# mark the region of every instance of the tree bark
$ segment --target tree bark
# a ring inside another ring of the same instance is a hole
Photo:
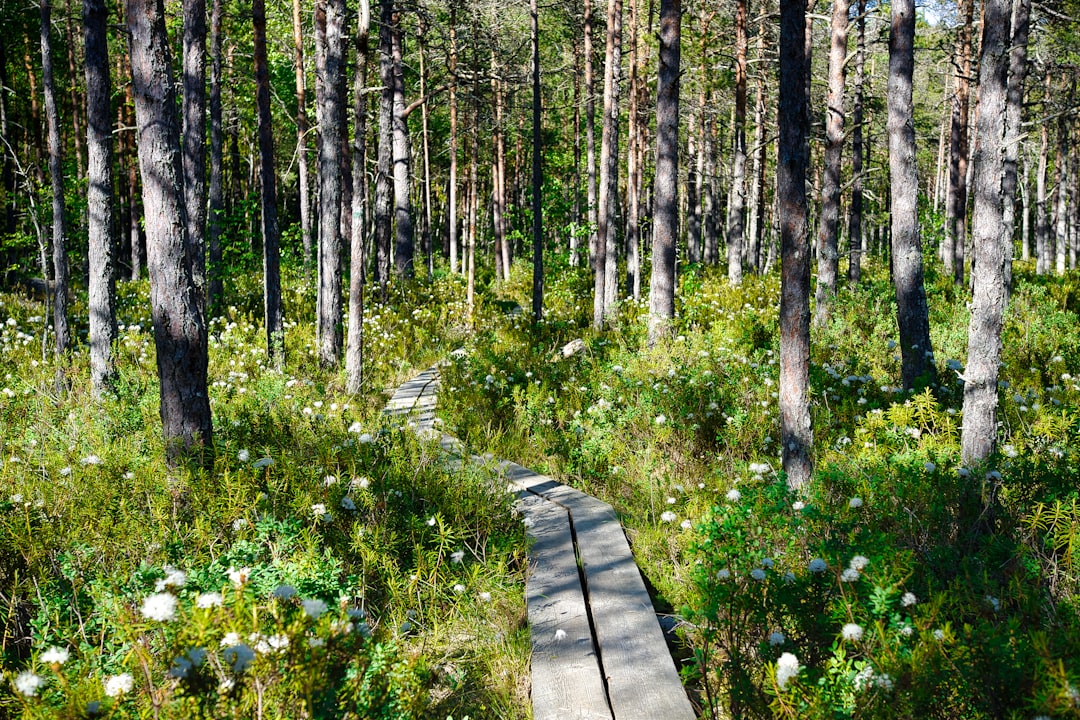
[[[780,0],[780,76],[778,120],[779,142],[777,177],[777,214],[780,225],[781,256],[780,349],[779,402],[781,426],[782,463],[789,488],[798,488],[810,480],[813,469],[811,456],[813,440],[808,398],[809,370],[809,309],[811,252],[807,219],[806,188],[806,173],[809,154],[806,82],[806,0]]]
[[[656,109],[656,162],[654,199],[652,264],[650,288],[649,342],[652,346],[669,333],[674,316],[676,245],[678,234],[678,130],[680,86],[681,0],[661,0],[660,23],[659,70]]]
[[[585,105],[587,194],[587,209],[589,229],[589,263],[595,273],[598,250],[597,246],[598,228],[599,223],[597,201],[598,189],[595,144],[595,85],[592,6],[590,0],[584,0],[583,25]]]
[[[129,35],[134,97],[139,137],[139,158],[143,183],[143,200],[146,211],[147,254],[161,403],[160,410],[168,464],[175,469],[184,459],[211,468],[213,459],[212,422],[207,386],[207,330],[202,308],[198,301],[190,254],[186,250],[186,217],[180,147],[180,125],[162,0],[126,0],[126,16]]]
[[[639,160],[639,145],[640,135],[638,127],[640,122],[639,87],[644,81],[641,75],[639,65],[639,31],[640,23],[639,0],[630,0],[630,48],[628,94],[629,99],[627,145],[627,209],[626,228],[627,290],[636,300],[640,293],[640,204],[641,170]]]
[[[1040,124],[1040,141],[1036,183],[1036,271],[1039,276],[1049,272],[1050,261],[1049,222],[1047,210],[1047,172],[1049,141],[1048,122],[1044,121]],[[1050,96],[1050,74],[1048,69],[1045,76],[1043,112],[1045,116]]]
[[[1055,213],[1055,269],[1057,275],[1064,275],[1066,268],[1066,259],[1068,236],[1067,223],[1068,213],[1067,196],[1068,180],[1067,176],[1068,136],[1069,117],[1067,113],[1061,111],[1058,115],[1057,124],[1057,149],[1055,159],[1055,179],[1057,194]],[[1062,80],[1062,89],[1064,93],[1068,77],[1063,73]]]
[[[343,26],[345,14],[344,0],[316,0],[317,83],[316,98],[318,121],[321,135],[319,147],[320,211],[318,320],[318,357],[322,367],[333,367],[338,363],[342,344],[341,249],[341,153],[344,101],[340,93],[343,86],[344,58]]]
[[[979,105],[974,156],[974,211],[972,223],[974,257],[972,303],[964,387],[963,422],[961,441],[963,462],[969,466],[983,462],[993,453],[996,441],[996,417],[1002,321],[1005,304],[1005,265],[1009,258],[1003,218],[1003,203],[1007,201],[1002,188],[1004,143],[1006,130],[1007,80],[1009,65],[1010,9],[1008,0],[983,0],[984,15],[979,76],[978,101]]]
[[[87,187],[89,284],[89,337],[91,382],[93,395],[99,399],[110,390],[115,377],[115,366],[112,354],[112,345],[118,334],[115,310],[115,238],[116,226],[113,215],[113,183],[112,168],[113,154],[110,74],[107,38],[107,11],[104,0],[83,0],[84,54],[87,106],[87,142],[88,182]]]
[[[847,58],[848,0],[834,0],[830,29],[831,40],[829,59],[827,102],[825,123],[826,139],[824,171],[818,241],[818,273],[816,293],[815,322],[823,326],[828,320],[830,307],[836,293],[839,264],[838,244],[841,182],[841,165],[844,136],[845,113],[844,109],[845,65]]]
[[[456,1],[450,0],[450,9],[449,35],[450,41],[448,68],[450,76],[449,101],[449,168],[448,199],[449,251],[450,273],[458,272],[458,253],[459,247],[457,189],[458,182],[457,173],[458,165],[457,160],[458,134],[457,75],[456,8]]]
[[[393,70],[391,30],[392,18],[392,3],[383,0],[380,7],[379,54],[380,81],[382,88],[380,92],[377,162],[375,194],[376,278],[379,284],[381,299],[386,300],[390,268],[390,248],[392,229],[391,209],[393,186]]]
[[[966,239],[967,203],[968,143],[969,102],[971,67],[971,27],[973,15],[973,0],[960,0],[959,15],[965,20],[959,25],[955,59],[957,73],[951,120],[949,166],[949,182],[946,225],[945,258],[946,270],[952,273],[956,284],[962,287],[964,280],[964,252]]]
[[[362,91],[366,85],[369,45],[370,7],[369,0],[359,0],[358,31],[356,37],[356,66],[354,78],[354,135],[352,153],[352,171],[354,191],[352,201],[353,218],[350,251],[349,315],[345,358],[346,380],[346,391],[357,395],[363,387],[364,329],[364,288],[366,283],[365,204],[365,193],[360,190],[366,184],[364,163],[367,127],[366,98]]]
[[[894,0],[892,7],[892,30],[890,35],[888,91],[887,95],[890,172],[891,241],[893,265],[893,281],[896,294],[897,316],[902,358],[901,379],[905,389],[913,387],[920,378],[932,380],[934,371],[929,330],[928,312],[923,277],[922,257],[917,214],[917,196],[918,186],[912,93],[915,21],[914,0]]]
[[[686,260],[690,263],[700,262],[701,248],[701,217],[699,160],[701,156],[699,145],[701,133],[701,107],[690,116],[688,124],[687,151],[686,163],[687,167],[685,220],[686,224]]]
[[[208,277],[208,306],[212,315],[220,308],[223,298],[221,237],[223,233],[224,207],[223,156],[224,147],[223,114],[221,91],[223,79],[222,70],[222,36],[223,0],[212,0],[211,27],[211,75],[209,103],[210,107],[210,155],[209,210],[207,231],[209,256]]]
[[[48,134],[49,156],[49,169],[52,193],[52,237],[53,259],[53,317],[56,355],[61,357],[68,349],[71,341],[68,317],[68,264],[66,250],[66,230],[63,163],[59,116],[56,100],[52,64],[52,55],[50,38],[51,0],[40,0],[42,74],[43,80],[42,85]]]
[[[399,276],[409,278],[414,275],[414,235],[411,202],[411,149],[405,109],[402,58],[401,19],[399,11],[392,8],[392,0],[383,0],[385,5],[390,5],[391,30],[390,35],[391,45],[393,104],[393,180],[394,187],[396,231],[395,270]]]
[[[503,144],[503,108],[501,84],[495,48],[493,48],[491,59],[491,86],[495,116],[492,131],[492,213],[496,274],[497,280],[509,280],[510,267],[504,220],[505,204],[505,184],[502,177],[505,167],[500,148]]]
[[[283,313],[282,309],[279,244],[280,240],[277,212],[276,185],[269,76],[267,62],[265,0],[252,0],[254,66],[256,81],[256,95],[260,168],[260,188],[261,228],[263,240],[264,302],[264,317],[268,357],[280,368],[284,366],[285,360]]]
[[[433,277],[434,271],[434,261],[432,223],[432,207],[429,117],[429,103],[425,99],[421,106],[423,169],[423,216],[422,249],[426,259],[428,278]],[[427,77],[425,61],[425,48],[424,37],[426,30],[426,21],[421,17],[417,33],[417,41],[419,53],[420,87],[421,98],[427,97]]]
[[[749,245],[747,254],[749,268],[754,272],[760,272],[762,265],[762,251],[765,226],[765,169],[767,155],[766,150],[767,143],[765,86],[767,73],[764,68],[764,59],[766,19],[762,17],[759,26],[756,47],[756,65],[758,69],[758,77],[756,83],[754,153],[751,175],[751,189],[749,197],[748,220],[749,230],[747,238]]]
[[[83,145],[84,137],[82,130],[83,126],[81,112],[85,104],[76,79],[78,71],[76,57],[76,49],[77,45],[72,26],[72,17],[74,3],[69,0],[64,17],[66,55],[68,67],[69,91],[72,110],[73,144],[76,161],[76,178],[81,182],[86,176],[86,164]]]
[[[618,205],[618,140],[619,118],[619,77],[621,61],[621,38],[622,0],[609,0],[608,4],[604,83],[604,94],[599,187],[598,228],[594,290],[594,327],[601,328],[614,312],[617,270],[617,247],[616,240]]]
[[[1004,194],[1003,221],[1003,235],[1007,253],[1005,264],[1005,302],[1007,306],[1012,283],[1012,262],[1014,241],[1018,154],[1023,137],[1021,125],[1029,27],[1031,0],[1014,0],[1010,25],[1012,34],[1009,55],[1008,82],[1005,112],[1005,135],[1002,190]]]
[[[863,231],[863,193],[864,187],[863,164],[863,120],[865,49],[865,24],[866,0],[858,0],[857,43],[855,66],[852,135],[852,190],[849,220],[849,256],[848,281],[853,287],[860,282],[862,253],[865,242]]]
[[[735,107],[731,185],[727,223],[728,257],[728,282],[733,286],[741,285],[743,272],[742,261],[743,256],[744,230],[746,143],[745,135],[747,84],[746,74],[747,26],[747,0],[737,0],[735,18]]]
[[[292,7],[293,19],[294,68],[297,103],[297,144],[299,196],[303,260],[305,273],[309,273],[312,266],[314,250],[313,241],[313,225],[311,215],[310,187],[308,161],[308,119],[306,107],[306,79],[301,12],[301,0],[293,0]]]
[[[533,220],[532,224],[533,240],[532,312],[533,322],[538,325],[543,318],[543,292],[544,286],[542,204],[542,149],[540,63],[538,14],[537,0],[530,0],[532,39],[532,145],[532,206]]]
[[[183,158],[185,201],[188,227],[186,233],[187,251],[192,257],[192,271],[198,300],[205,313],[206,303],[206,248],[205,237],[207,217],[206,166],[206,5],[205,0],[183,0],[183,146]]]

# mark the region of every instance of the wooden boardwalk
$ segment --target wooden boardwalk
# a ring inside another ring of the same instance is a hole
[[[534,720],[561,720],[567,718],[618,720],[693,720],[696,716],[683,687],[629,544],[612,506],[507,460],[495,464],[493,470],[513,487],[532,542],[526,594],[532,646],[532,697]],[[438,387],[438,366],[431,367],[399,387],[384,410],[424,436],[438,438],[445,452],[462,460],[491,465],[488,459],[470,454],[457,439],[437,432],[434,424]]]

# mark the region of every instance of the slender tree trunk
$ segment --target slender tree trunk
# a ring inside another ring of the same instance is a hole
[[[1030,180],[1029,153],[1024,149],[1023,154],[1023,170],[1019,189],[1021,197],[1021,251],[1022,259],[1025,263],[1031,260],[1031,236],[1030,219],[1031,215],[1030,202]]]
[[[83,132],[82,109],[85,104],[76,79],[78,72],[78,64],[76,58],[77,41],[74,35],[72,20],[74,3],[69,0],[64,17],[66,55],[68,67],[68,81],[70,100],[72,109],[73,145],[76,161],[76,178],[81,181],[86,177],[86,164],[83,144],[85,136]]]
[[[780,349],[779,401],[781,428],[782,463],[789,488],[798,488],[810,480],[813,468],[811,456],[813,440],[808,398],[811,252],[807,216],[806,191],[806,171],[809,154],[806,82],[806,0],[780,0],[780,70],[778,124],[780,129],[777,174],[777,215],[780,225],[781,256]]]
[[[476,69],[479,65],[474,61],[473,122],[471,127],[468,213],[467,256],[466,262],[467,302],[468,324],[470,328],[474,327],[475,311],[475,262],[476,250],[479,185],[478,170],[479,159],[478,154],[479,139],[478,135],[479,117],[479,92]],[[475,61],[476,48],[474,44],[474,59]]]
[[[284,366],[285,358],[283,313],[282,309],[279,244],[280,240],[277,213],[277,203],[269,76],[267,62],[265,0],[252,0],[254,61],[260,166],[261,229],[263,241],[264,301],[264,316],[268,356],[279,368]]]
[[[50,38],[51,0],[40,0],[42,75],[46,120],[48,128],[49,166],[52,188],[52,235],[54,288],[53,297],[53,315],[56,356],[61,356],[68,350],[71,340],[67,314],[68,298],[68,264],[66,250],[66,231],[63,163],[59,116],[56,100],[52,64],[52,55]]]
[[[576,41],[573,45],[573,150],[574,154],[572,187],[573,191],[572,199],[573,230],[569,235],[569,257],[568,262],[571,267],[577,267],[580,263],[579,243],[580,229],[582,225],[581,200],[580,186],[581,180],[582,139],[581,130],[581,109],[582,93],[581,89],[582,59],[582,51]]]
[[[660,23],[659,70],[656,109],[657,126],[651,282],[650,287],[649,342],[652,346],[669,333],[674,314],[676,247],[678,232],[678,129],[680,85],[681,0],[661,0]]]
[[[344,0],[316,0],[317,83],[316,98],[318,121],[321,135],[319,146],[320,210],[318,321],[318,357],[322,367],[334,367],[338,362],[342,347],[341,240],[341,154],[344,99],[339,95],[343,86],[344,58],[343,27],[345,15]]]
[[[107,11],[104,0],[83,0],[83,14],[87,108],[87,129],[88,180],[87,189],[89,278],[89,335],[92,393],[100,399],[111,387],[115,374],[112,345],[118,335],[115,308],[115,266],[114,255],[116,227],[113,216],[113,202],[111,100],[107,37]]]
[[[716,133],[716,121],[715,114],[706,112],[707,117],[703,140],[702,151],[704,155],[702,202],[703,226],[703,261],[709,265],[716,265],[718,261],[718,229],[716,213],[716,162],[717,158]]]
[[[641,177],[638,144],[640,137],[638,127],[639,121],[639,85],[643,82],[639,70],[639,0],[629,0],[630,14],[630,48],[628,94],[629,100],[627,144],[627,207],[626,230],[627,290],[635,299],[640,295],[635,291],[635,287],[640,288],[640,237],[640,209],[639,205]]]
[[[933,193],[933,210],[935,214],[939,211],[940,204],[944,198],[943,188],[945,184],[943,176],[946,169],[945,164],[948,118],[943,117],[939,130],[938,154],[935,169]],[[946,98],[949,92],[949,80],[950,74],[947,69],[943,76],[942,81]],[[939,258],[944,264],[946,243],[943,235],[939,248]]]
[[[751,189],[749,197],[748,218],[749,231],[747,236],[749,267],[753,272],[760,272],[762,265],[762,249],[765,226],[765,169],[767,154],[766,149],[767,143],[765,86],[767,73],[764,67],[765,34],[766,20],[763,16],[759,24],[756,47],[756,66],[759,70],[756,84],[754,152],[751,174]]]
[[[366,84],[369,46],[370,8],[369,0],[359,0],[358,31],[356,37],[356,65],[353,91],[354,136],[351,158],[354,191],[352,201],[352,236],[350,240],[350,267],[349,316],[345,357],[346,375],[346,391],[352,394],[360,393],[363,385],[364,327],[364,294],[366,261],[364,228],[366,211],[365,193],[360,190],[366,185],[364,159],[366,154],[367,112],[366,98],[363,93]]]
[[[503,132],[503,113],[501,91],[501,82],[498,76],[499,72],[495,49],[493,47],[491,58],[491,86],[495,116],[492,131],[492,213],[496,274],[498,280],[509,280],[509,266],[506,244],[504,218],[505,198],[500,189],[502,184],[499,157],[499,148]]]
[[[129,37],[135,105],[139,136],[139,158],[142,171],[152,311],[161,400],[161,413],[167,462],[175,469],[186,459],[210,468],[213,460],[212,424],[207,385],[208,344],[206,323],[193,274],[191,256],[186,250],[185,235],[187,224],[180,150],[180,125],[162,0],[126,0],[126,14]]]
[[[608,0],[606,53],[605,58],[603,120],[600,164],[599,197],[594,308],[594,326],[600,328],[614,313],[617,272],[617,246],[616,241],[618,202],[618,137],[619,115],[619,77],[621,61],[621,38],[622,0]]]
[[[130,279],[134,281],[141,279],[143,269],[146,264],[146,249],[143,230],[144,209],[138,169],[139,165],[138,136],[137,130],[126,133],[128,154],[127,177],[131,200],[127,231],[130,239],[130,262],[131,270]],[[125,127],[132,127],[136,126],[134,93],[131,83],[127,83],[125,90]],[[130,61],[128,61],[125,76],[132,77]]]
[[[1006,298],[1005,265],[1009,261],[1008,242],[1003,221],[1003,204],[1009,200],[1002,189],[1004,140],[1006,136],[1007,86],[1009,65],[1010,9],[1009,0],[983,0],[984,17],[979,76],[979,104],[974,157],[974,212],[972,226],[974,247],[973,288],[963,406],[962,461],[969,466],[983,462],[993,453],[996,441],[996,417],[1002,321]]]
[[[404,84],[402,62],[402,35],[400,11],[391,9],[391,55],[393,70],[393,177],[395,204],[396,233],[395,270],[400,277],[412,278],[414,273],[414,237],[411,202],[411,155],[409,133],[405,111]],[[383,0],[387,4],[392,4],[392,0]]]
[[[688,124],[687,141],[687,155],[686,160],[687,172],[685,201],[686,205],[685,215],[686,231],[686,260],[690,263],[700,262],[701,232],[700,227],[701,211],[699,191],[700,187],[698,167],[701,154],[698,144],[700,137],[700,107],[697,112],[690,116]]]
[[[731,185],[727,223],[728,257],[728,282],[735,287],[741,284],[743,272],[742,264],[744,236],[746,141],[745,133],[747,84],[746,67],[747,33],[747,0],[736,0],[735,25],[735,107]]]
[[[294,59],[294,68],[297,104],[297,144],[299,196],[303,260],[305,273],[309,274],[312,266],[314,250],[313,237],[313,225],[311,215],[310,184],[308,162],[308,119],[306,107],[306,79],[301,10],[301,0],[293,0],[292,6]]]
[[[1047,209],[1047,173],[1049,138],[1048,121],[1040,122],[1040,142],[1036,182],[1036,273],[1042,275],[1049,272],[1050,262],[1049,219]],[[1050,95],[1050,75],[1048,70],[1045,75],[1045,83],[1043,112],[1045,116]]]
[[[393,186],[392,182],[393,164],[393,67],[391,41],[392,3],[383,0],[380,7],[379,56],[380,81],[382,88],[380,93],[375,208],[376,262],[376,278],[379,284],[381,298],[386,301],[390,267],[390,249],[392,229],[391,211]]]
[[[211,77],[209,102],[210,108],[210,163],[208,237],[209,260],[208,275],[208,307],[213,315],[220,308],[223,296],[221,239],[223,231],[224,196],[223,173],[223,161],[224,141],[221,91],[223,79],[222,72],[222,34],[223,0],[212,0],[211,29]]]
[[[449,256],[451,274],[458,271],[458,253],[459,247],[457,193],[457,168],[458,127],[457,82],[456,1],[450,0],[450,26],[449,30],[450,44],[448,67],[450,77],[449,100],[449,171],[448,194]]]
[[[971,29],[973,13],[973,0],[960,0],[959,15],[965,19],[958,29],[955,63],[957,69],[956,87],[953,103],[950,138],[949,179],[945,246],[946,270],[952,272],[957,285],[962,287],[964,280],[964,254],[966,238],[967,202],[969,100],[971,69]]]
[[[847,60],[848,0],[834,0],[830,29],[831,40],[829,59],[827,104],[825,125],[826,141],[820,223],[818,239],[818,275],[816,293],[815,323],[822,325],[828,321],[830,307],[835,296],[839,271],[839,255],[838,251],[842,153],[844,141],[844,121],[845,64]]]
[[[592,7],[591,0],[584,0],[583,26],[585,103],[587,196],[587,205],[589,229],[589,263],[595,273],[598,251],[597,242],[599,222],[597,200],[598,191],[595,143],[595,86]]]
[[[422,244],[426,259],[428,278],[432,277],[434,272],[434,260],[432,226],[432,211],[429,127],[429,105],[426,99],[427,93],[427,78],[425,62],[425,52],[424,35],[426,31],[425,21],[421,19],[418,29],[417,37],[420,66],[420,88],[421,98],[425,98],[421,105],[422,127],[423,177],[423,196],[424,226],[422,236]]]
[[[1057,194],[1055,213],[1055,266],[1056,274],[1063,275],[1066,269],[1066,258],[1068,237],[1067,228],[1068,209],[1067,204],[1067,195],[1068,181],[1067,177],[1068,133],[1068,113],[1062,112],[1058,114],[1057,127],[1057,148],[1055,160],[1055,178]],[[1063,75],[1063,87],[1067,82],[1067,76]]]
[[[206,46],[206,0],[183,0],[183,88],[183,157],[185,200],[188,226],[186,235],[187,251],[192,257],[192,269],[198,300],[205,313],[206,301],[206,247],[205,243],[206,217]]]
[[[543,292],[544,286],[542,204],[542,148],[540,63],[538,12],[537,0],[530,0],[530,6],[532,29],[532,172],[533,254],[532,309],[533,322],[538,325],[543,318]]]
[[[1007,306],[1012,284],[1012,265],[1014,241],[1018,154],[1023,137],[1021,126],[1030,14],[1031,0],[1014,0],[1010,25],[1012,34],[1009,52],[1008,85],[1005,112],[1005,134],[1002,191],[1004,195],[1003,220],[1003,237],[1006,245],[1005,278],[1005,302]]]
[[[848,280],[853,287],[860,282],[862,252],[866,242],[863,231],[863,198],[864,184],[863,161],[863,120],[865,49],[865,24],[866,0],[858,0],[857,43],[855,66],[852,136],[852,190],[849,220],[849,257]]]

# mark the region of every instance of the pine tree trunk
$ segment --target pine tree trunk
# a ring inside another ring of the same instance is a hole
[[[458,272],[458,256],[459,248],[457,187],[458,183],[457,173],[458,121],[457,82],[456,2],[451,0],[449,30],[450,43],[448,69],[450,75],[449,100],[449,170],[448,193],[449,260],[451,273]]]
[[[604,76],[603,122],[602,130],[599,185],[598,230],[594,285],[594,327],[600,328],[614,311],[614,287],[617,269],[617,250],[616,239],[618,204],[618,136],[619,114],[619,78],[621,59],[621,34],[622,0],[608,0],[607,31]]]
[[[532,39],[532,197],[533,272],[532,283],[532,319],[537,326],[543,318],[543,290],[544,286],[542,204],[542,148],[540,64],[538,11],[537,0],[530,0]]]
[[[680,82],[681,0],[661,0],[660,13],[660,25],[659,70],[656,109],[656,168],[655,175],[651,283],[648,339],[651,346],[669,334],[674,314],[676,247],[678,235],[678,133]]]
[[[1049,272],[1050,262],[1049,222],[1047,210],[1047,185],[1049,136],[1048,123],[1043,121],[1040,125],[1040,142],[1036,181],[1036,271],[1039,276]],[[1045,77],[1043,112],[1046,113],[1050,96],[1050,75],[1047,70]]]
[[[587,204],[589,231],[589,263],[595,273],[598,252],[597,243],[599,219],[597,201],[598,189],[595,144],[595,86],[592,7],[591,0],[584,0],[583,19],[584,73],[586,144]]]
[[[183,158],[185,201],[188,226],[186,234],[187,250],[192,259],[192,269],[198,300],[205,313],[206,303],[206,246],[205,242],[206,220],[206,80],[206,0],[183,0],[183,134]]]
[[[434,277],[434,260],[432,226],[432,208],[429,119],[429,104],[426,99],[427,91],[427,78],[425,62],[425,52],[424,35],[426,28],[425,22],[422,18],[418,30],[417,39],[420,64],[420,89],[421,97],[425,98],[421,106],[423,169],[423,208],[424,226],[422,236],[422,247],[425,255],[428,278]]]
[[[572,214],[573,230],[569,234],[569,257],[568,262],[571,267],[576,267],[580,265],[579,239],[582,225],[581,200],[580,188],[581,184],[582,135],[581,130],[582,76],[582,49],[575,41],[573,45],[573,137],[573,176],[572,180],[573,198]]]
[[[52,55],[50,38],[51,10],[50,0],[40,0],[42,74],[43,78],[42,84],[48,133],[49,157],[49,171],[51,179],[52,197],[53,300],[53,316],[56,356],[61,356],[68,350],[71,340],[67,314],[68,298],[68,263],[65,244],[67,232],[66,228],[63,165],[59,115],[56,100],[52,64]]]
[[[212,422],[207,386],[208,347],[206,321],[198,299],[190,255],[186,250],[185,234],[187,225],[180,147],[180,125],[162,0],[126,0],[126,16],[129,35],[134,98],[139,137],[139,156],[143,185],[152,311],[161,401],[160,410],[168,464],[175,469],[185,460],[211,468],[213,457]]]
[[[1009,258],[1003,218],[1003,205],[1006,200],[1002,187],[1004,142],[1006,131],[1006,102],[1009,62],[1010,10],[1008,0],[983,0],[984,15],[978,93],[979,108],[974,158],[974,208],[972,231],[974,245],[973,288],[967,362],[965,372],[962,437],[962,461],[969,466],[983,462],[993,453],[996,441],[996,417],[1002,320],[1005,304],[1005,266]]]
[[[78,64],[76,58],[76,51],[77,45],[72,26],[72,18],[74,3],[68,0],[64,19],[66,55],[68,67],[68,82],[70,99],[72,111],[73,145],[76,161],[76,177],[80,182],[86,178],[86,164],[83,143],[86,136],[83,132],[82,109],[85,104],[76,79],[78,72]]]
[[[306,105],[306,77],[304,55],[301,8],[301,0],[293,0],[292,6],[294,59],[294,68],[297,104],[297,147],[299,197],[303,259],[305,274],[309,274],[312,266],[314,250],[308,160],[308,119]]]
[[[698,160],[701,155],[698,143],[700,136],[700,108],[689,119],[687,136],[687,154],[686,159],[687,173],[685,198],[686,206],[685,214],[686,230],[686,261],[690,263],[700,262],[701,232],[700,228],[701,210],[699,192],[700,185],[698,167]]]
[[[813,468],[811,456],[813,441],[808,399],[811,253],[807,215],[806,192],[809,122],[806,87],[806,0],[780,0],[780,19],[779,144],[777,175],[777,217],[780,225],[781,267],[779,404],[781,427],[782,465],[789,488],[798,488],[810,480]]]
[[[381,91],[380,95],[376,183],[375,195],[376,278],[379,284],[381,300],[387,299],[387,284],[389,280],[392,225],[391,209],[393,186],[393,69],[391,39],[392,3],[383,0],[380,7],[379,60]]]
[[[815,322],[821,326],[828,320],[830,307],[836,293],[839,264],[838,246],[841,182],[841,165],[844,136],[845,113],[844,109],[845,65],[847,58],[848,0],[834,0],[830,29],[831,40],[829,59],[827,102],[825,123],[826,141],[821,209],[818,239],[818,273],[816,293]]]
[[[1014,241],[1018,154],[1022,138],[1022,110],[1027,54],[1031,0],[1014,0],[1010,25],[1012,34],[1009,52],[1008,85],[1005,112],[1005,137],[1002,190],[1004,194],[1003,221],[1003,237],[1006,244],[1007,257],[1005,264],[1005,301],[1007,306],[1012,284],[1012,264]]]
[[[958,28],[955,65],[958,69],[951,121],[949,164],[949,180],[945,248],[946,271],[953,273],[955,284],[962,287],[964,278],[964,251],[966,239],[967,201],[969,101],[971,68],[971,26],[973,14],[973,0],[960,0],[959,16],[966,19]]]
[[[634,288],[640,288],[640,237],[640,197],[641,171],[639,161],[638,142],[640,138],[638,126],[639,122],[639,87],[644,81],[639,72],[639,0],[630,0],[630,47],[628,93],[629,101],[627,143],[627,213],[626,224],[627,290],[636,299],[639,295]]]
[[[211,77],[209,102],[210,110],[210,161],[208,235],[209,264],[208,269],[208,307],[213,315],[220,308],[223,298],[221,237],[223,232],[224,195],[223,172],[223,153],[224,149],[223,116],[221,92],[223,79],[222,70],[222,34],[223,0],[212,0],[211,29]]]
[[[369,47],[370,9],[369,0],[359,0],[358,31],[356,37],[356,65],[353,91],[354,137],[351,157],[354,191],[352,201],[352,235],[350,241],[350,268],[349,315],[345,355],[346,391],[353,395],[359,393],[363,386],[364,330],[364,288],[366,283],[365,204],[365,194],[361,189],[366,185],[364,159],[366,154],[367,112],[366,96],[362,93],[366,85]]]
[[[340,94],[343,85],[344,61],[343,27],[345,15],[344,0],[316,0],[317,79],[316,96],[317,113],[320,131],[319,156],[320,206],[318,316],[318,357],[322,367],[334,367],[338,363],[342,347],[341,238],[341,154],[344,101]]]
[[[766,149],[767,143],[765,86],[767,73],[764,69],[765,27],[765,17],[760,20],[757,37],[755,65],[758,69],[758,76],[756,81],[754,153],[751,175],[751,190],[749,196],[748,219],[749,231],[747,237],[749,245],[747,256],[749,269],[754,272],[760,272],[762,265],[762,251],[765,226],[765,169],[767,154]]]
[[[1057,275],[1064,275],[1066,268],[1066,260],[1068,236],[1067,227],[1068,210],[1067,203],[1067,193],[1068,183],[1066,158],[1068,154],[1068,114],[1062,111],[1058,114],[1057,129],[1057,149],[1055,159],[1055,179],[1057,194],[1055,213],[1055,269]],[[1063,75],[1062,83],[1064,87],[1067,82],[1067,76]]]
[[[863,122],[865,43],[865,22],[866,0],[858,0],[857,49],[855,59],[855,68],[852,137],[852,190],[849,220],[849,257],[848,280],[853,287],[860,282],[862,254],[866,241],[863,230],[863,194],[864,184],[863,161]]]
[[[111,387],[116,372],[111,349],[118,333],[115,310],[115,264],[114,255],[116,226],[113,215],[113,179],[112,172],[113,150],[111,119],[111,92],[107,37],[107,11],[104,0],[83,0],[84,47],[88,129],[87,142],[88,182],[87,187],[89,284],[89,338],[92,393],[100,399]]]
[[[894,0],[892,7],[892,28],[889,47],[888,120],[890,177],[891,242],[893,265],[893,281],[896,294],[898,324],[902,357],[901,380],[905,389],[913,387],[921,377],[932,381],[934,370],[929,331],[928,312],[923,277],[922,259],[917,210],[917,196],[918,186],[912,93],[915,21],[914,0]]]
[[[280,266],[280,236],[277,214],[277,203],[269,76],[267,62],[265,0],[252,0],[254,61],[260,165],[260,188],[261,228],[263,241],[264,301],[264,316],[268,357],[280,368],[284,366],[285,360],[283,313],[282,308]]]
[[[412,278],[414,274],[414,236],[411,201],[411,154],[409,134],[405,112],[404,83],[402,65],[401,13],[395,9],[391,11],[391,34],[393,106],[393,176],[396,229],[395,270],[400,277]]]
[[[732,170],[727,225],[728,281],[733,287],[742,283],[743,269],[742,265],[744,234],[746,143],[745,131],[747,86],[746,65],[747,35],[747,0],[736,0],[735,24],[735,92]]]
[[[508,255],[504,255],[505,234],[503,217],[505,198],[500,192],[500,180],[499,147],[503,130],[503,122],[501,92],[496,53],[493,47],[491,58],[491,86],[495,116],[492,131],[492,211],[496,275],[497,280],[509,279],[509,263],[506,262]]]

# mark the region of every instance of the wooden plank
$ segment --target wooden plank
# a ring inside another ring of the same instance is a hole
[[[652,603],[621,526],[605,511],[571,513],[586,581],[586,590],[615,720],[692,720],[696,717],[668,649]]]
[[[612,715],[608,704],[588,617],[573,546],[569,520],[566,511],[535,496],[520,500],[518,506],[525,514],[528,534],[533,541],[530,551],[530,570],[526,590],[532,649],[532,696],[534,720],[560,720],[567,718],[594,720],[612,720]]]

